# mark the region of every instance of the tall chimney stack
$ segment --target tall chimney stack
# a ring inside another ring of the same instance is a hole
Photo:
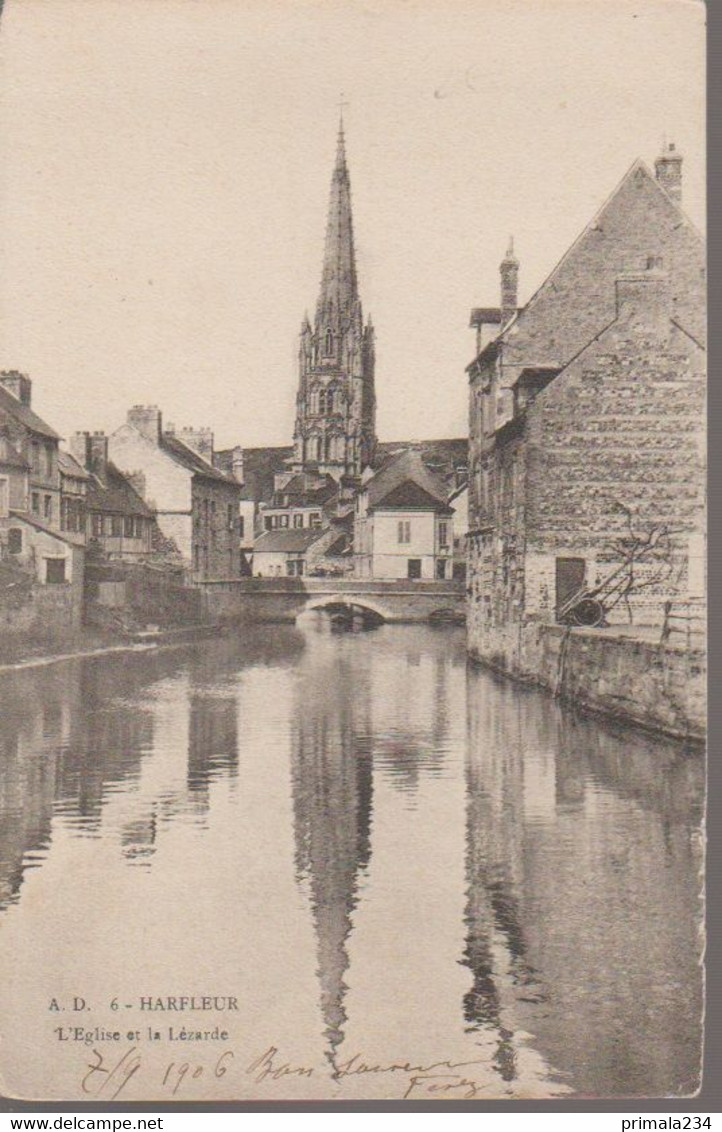
[[[127,412],[127,423],[156,445],[160,443],[162,426],[162,414],[157,405],[149,406],[135,405]]]
[[[519,263],[514,254],[514,245],[513,236],[510,236],[506,254],[500,265],[501,291],[501,322],[502,328],[511,319],[518,309],[518,285]]]
[[[0,371],[0,384],[19,401],[26,407],[31,407],[31,396],[32,384],[30,378],[20,372],[14,371]]]
[[[677,151],[674,142],[664,143],[662,151],[655,161],[655,175],[658,182],[677,203],[681,205],[682,195],[682,175],[681,171],[683,156]]]

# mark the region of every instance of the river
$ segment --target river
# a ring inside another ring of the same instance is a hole
[[[651,1096],[689,1094],[697,1086],[702,1035],[701,886],[704,769],[702,757],[662,740],[579,716],[547,697],[466,667],[463,630],[389,626],[365,634],[336,634],[313,620],[304,627],[262,627],[192,646],[72,660],[0,675],[0,948],[1,1086],[13,1095],[34,1099],[346,1098],[477,1099],[559,1096]],[[213,1010],[160,1008],[179,996],[217,996]],[[179,1040],[181,1028],[217,1036]]]

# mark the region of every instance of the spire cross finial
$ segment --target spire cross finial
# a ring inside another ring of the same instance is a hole
[[[344,92],[341,92],[339,100],[340,122],[340,126],[343,130],[343,115],[344,109],[350,105],[348,101],[345,100]]]

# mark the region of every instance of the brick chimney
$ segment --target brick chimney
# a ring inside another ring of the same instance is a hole
[[[71,453],[86,470],[105,480],[107,471],[108,457],[108,438],[102,430],[91,433],[84,431],[73,434],[70,441]]]
[[[646,270],[625,272],[616,279],[616,297],[617,317],[642,331],[653,332],[664,338],[668,337],[672,310],[669,276],[664,269],[664,263],[661,256],[648,256]]]
[[[501,323],[502,327],[511,319],[518,309],[518,283],[519,263],[514,254],[514,245],[513,236],[510,236],[506,254],[500,265],[501,293]]]
[[[31,407],[31,396],[32,384],[31,379],[17,371],[13,370],[0,372],[0,384],[19,401],[27,407]]]
[[[241,484],[245,483],[244,476],[244,465],[243,448],[240,446],[235,446],[232,451],[231,467],[233,477]]]
[[[157,445],[160,441],[162,426],[162,415],[157,405],[146,406],[136,405],[127,412],[127,423],[133,427],[145,437]]]
[[[655,159],[655,175],[658,182],[677,203],[681,205],[682,195],[682,174],[681,170],[683,157],[677,150],[673,142],[668,143],[664,142],[662,153]]]
[[[213,464],[214,442],[214,435],[211,429],[186,427],[175,431],[175,436],[189,448],[199,455],[209,463]]]

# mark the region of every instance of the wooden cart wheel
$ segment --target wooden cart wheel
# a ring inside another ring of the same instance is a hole
[[[604,607],[600,602],[592,598],[583,598],[572,610],[571,615],[573,623],[578,626],[591,627],[595,627],[601,624],[604,619]]]

